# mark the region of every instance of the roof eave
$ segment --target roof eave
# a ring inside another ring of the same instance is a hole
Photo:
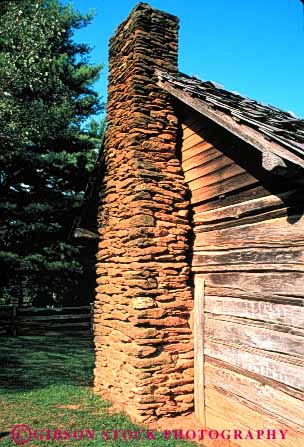
[[[304,160],[293,153],[288,149],[266,138],[259,132],[245,124],[238,123],[235,119],[219,110],[213,108],[204,100],[193,97],[185,91],[175,87],[170,83],[159,76],[158,85],[173,96],[190,107],[230,132],[257,149],[262,153],[263,166],[266,170],[273,171],[277,170],[278,173],[284,173],[284,171],[292,169],[292,164],[304,168]]]

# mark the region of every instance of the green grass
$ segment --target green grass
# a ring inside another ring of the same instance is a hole
[[[104,441],[99,433],[103,430],[107,430],[112,433],[112,430],[145,430],[145,428],[136,426],[122,413],[110,414],[108,410],[110,405],[92,393],[92,385],[94,361],[94,354],[92,342],[87,339],[79,339],[64,337],[37,337],[0,338],[0,447],[11,447],[15,445],[11,438],[11,428],[17,424],[26,424],[33,430],[44,429],[56,429],[73,431],[77,429],[86,429],[95,430],[95,440],[85,438],[81,441],[32,440],[25,445],[29,447],[57,446],[82,447],[122,446],[157,447],[189,446],[193,447],[194,443],[169,440],[165,442],[162,433],[157,434],[156,440],[128,441]]]

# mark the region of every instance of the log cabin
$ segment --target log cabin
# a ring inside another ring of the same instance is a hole
[[[94,337],[96,356],[94,391],[129,414],[134,421],[149,424],[161,418],[196,413],[202,427],[218,430],[288,430],[285,439],[264,437],[251,441],[251,446],[301,447],[304,442],[304,280],[304,228],[303,224],[304,184],[304,121],[289,113],[228,91],[215,83],[188,76],[178,71],[178,18],[140,2],[118,29],[110,42],[109,78],[107,114],[108,125],[101,153],[84,201],[98,208],[96,230],[86,224],[86,219],[78,219],[76,233],[91,238],[98,234],[96,299],[94,309]],[[240,438],[224,445],[244,445]]]

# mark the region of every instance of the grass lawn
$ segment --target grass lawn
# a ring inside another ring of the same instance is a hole
[[[189,446],[193,447],[194,443],[169,440],[164,440],[162,433],[157,434],[156,440],[141,440],[125,441],[121,439],[117,440],[104,440],[101,435],[101,431],[106,430],[113,437],[113,430],[145,430],[145,428],[136,426],[122,413],[112,414],[108,410],[110,406],[92,393],[92,384],[94,360],[94,354],[92,342],[87,339],[79,339],[68,337],[37,337],[30,337],[0,338],[0,447],[11,447],[15,445],[11,437],[11,428],[17,424],[27,424],[33,431],[48,429],[52,430],[52,440],[37,440],[33,439],[24,445],[28,447],[58,446],[80,447],[123,446],[158,447]],[[90,439],[87,434],[82,440],[67,440],[68,434],[64,440],[54,439],[53,429],[68,430],[72,436],[74,430],[95,430],[95,439]]]

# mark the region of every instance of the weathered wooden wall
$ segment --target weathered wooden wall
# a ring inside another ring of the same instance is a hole
[[[204,281],[204,290],[196,291],[196,296],[203,295],[200,299],[203,324],[203,379],[199,377],[199,382],[204,382],[204,408],[196,409],[206,421],[207,426],[214,428],[288,428],[287,441],[276,440],[274,446],[301,446],[304,438],[304,307],[304,247],[303,188],[266,171],[261,166],[261,157],[258,152],[198,114],[189,111],[183,118],[182,161],[185,176],[192,193],[193,249],[192,270],[200,285]],[[270,440],[260,441],[257,445],[266,446],[273,445]]]

